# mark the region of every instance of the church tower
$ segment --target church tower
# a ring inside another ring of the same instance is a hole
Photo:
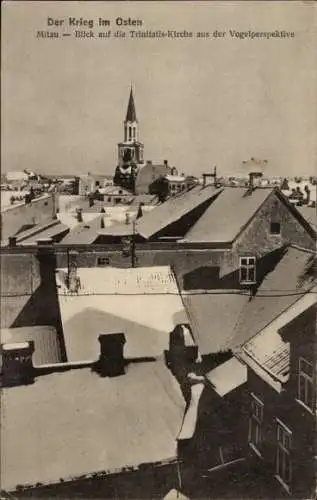
[[[118,166],[117,166],[114,178],[114,183],[121,186],[134,191],[134,181],[138,171],[144,163],[143,155],[144,145],[139,140],[139,134],[138,123],[134,98],[132,87],[131,86],[126,116],[124,122],[124,140],[118,144]]]

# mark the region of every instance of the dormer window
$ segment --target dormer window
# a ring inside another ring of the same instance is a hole
[[[254,257],[247,256],[245,257],[240,257],[240,284],[255,284],[256,282],[256,258]]]

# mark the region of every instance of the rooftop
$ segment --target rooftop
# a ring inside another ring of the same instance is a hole
[[[5,411],[1,412],[1,487],[7,491],[14,490],[18,484],[22,485],[49,484],[97,472],[117,472],[126,467],[137,467],[141,464],[174,460],[176,456],[176,438],[181,426],[185,404],[176,382],[161,360],[152,362],[129,364],[125,375],[112,378],[102,378],[88,368],[67,371],[62,373],[54,373],[37,377],[33,385],[2,389],[2,401]],[[25,452],[21,453],[21,442]]]
[[[159,267],[122,269],[118,268],[80,268],[77,272],[81,287],[76,294],[70,294],[65,284],[66,270],[59,270],[56,276],[58,287],[58,295],[66,347],[67,356],[69,361],[95,361],[99,354],[99,348],[98,335],[103,334],[121,332],[126,335],[126,343],[124,349],[126,358],[156,357],[162,355],[164,350],[169,347],[169,334],[177,324],[189,323],[173,274],[168,266]],[[191,336],[186,342],[192,343]]]
[[[232,242],[247,224],[268,197],[274,191],[271,189],[261,188],[257,188],[249,195],[247,188],[232,188],[228,187],[223,189],[221,193],[208,208],[192,228],[186,234],[184,240],[190,242],[208,242],[210,241],[219,243]]]
[[[249,296],[238,290],[214,290],[210,293],[183,294],[182,298],[187,312],[194,337],[199,347],[199,350],[202,355],[223,351],[228,349],[228,341],[231,337],[236,323],[243,309],[249,300]]]
[[[38,239],[52,238],[54,240],[59,240],[68,233],[69,229],[66,225],[62,223],[58,220],[49,219],[46,223],[38,224],[31,228],[17,234],[16,235],[18,245],[32,245],[36,244]]]
[[[284,341],[279,333],[279,330],[309,308],[317,303],[316,294],[317,289],[315,288],[302,296],[293,304],[267,325],[264,329],[243,345],[241,357],[247,363],[251,360],[267,372],[272,377],[282,383],[286,382],[289,376],[290,360],[290,344]]]
[[[246,365],[242,363],[236,358],[232,358],[220,365],[206,374],[206,378],[212,386],[214,390],[218,395],[222,397],[231,392],[243,384],[247,381],[247,369]]]
[[[62,239],[62,244],[68,244],[66,245],[77,244],[91,244],[94,242],[101,227],[103,216],[103,214],[92,214],[94,217],[87,220],[86,214],[83,214],[83,218],[85,218],[84,222],[78,222],[77,220],[77,225],[71,229],[69,233]],[[63,217],[62,220],[66,220]]]
[[[178,221],[183,217],[200,206],[212,201],[222,190],[211,186],[202,187],[200,186],[196,186],[188,191],[170,198],[150,212],[143,215],[143,217],[138,220],[137,227],[138,233],[145,238],[150,238],[168,226]]]
[[[59,363],[63,361],[62,358],[60,344],[57,333],[55,328],[51,326],[24,326],[26,327],[10,328],[5,328],[0,330],[0,338],[2,344],[7,343],[21,343],[33,340],[35,349],[33,357],[33,362],[34,366],[39,366],[47,364]],[[0,358],[0,366],[2,364]]]
[[[282,258],[276,266],[266,277],[258,289],[255,297],[250,301],[248,301],[241,315],[236,324],[232,337],[231,345],[237,346],[246,342],[267,325],[275,318],[290,307],[313,286],[314,281],[316,277],[314,269],[315,263],[315,253],[297,248],[293,247],[289,247]]]
[[[190,321],[193,334],[202,355],[229,350],[244,343],[252,337],[283,311],[289,307],[313,285],[315,274],[315,256],[314,252],[293,247],[289,247],[273,270],[269,272],[258,289],[251,301],[248,294],[242,290],[214,290],[207,292],[190,292],[182,294],[183,302]]]

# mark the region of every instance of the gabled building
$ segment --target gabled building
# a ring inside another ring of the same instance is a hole
[[[299,498],[314,498],[316,491],[316,358],[316,288],[312,288],[304,295],[299,297],[295,303],[274,319],[236,353],[239,359],[246,364],[248,371],[247,389],[249,397],[249,409],[250,413],[247,440],[249,447],[250,459],[259,472],[275,478],[283,490],[292,496]]]
[[[212,367],[221,353],[230,352],[247,341],[277,316],[295,303],[299,296],[304,294],[312,285],[314,277],[315,252],[291,246],[269,255],[268,261],[264,258],[260,263],[262,267],[261,280],[250,294],[248,288],[215,289],[208,292],[182,292],[183,301],[188,314],[194,337],[203,356],[215,358],[211,365]]]

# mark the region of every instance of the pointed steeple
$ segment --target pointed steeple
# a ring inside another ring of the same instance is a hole
[[[125,122],[136,122],[137,120],[135,106],[132,87],[131,85],[129,100],[127,110]]]

